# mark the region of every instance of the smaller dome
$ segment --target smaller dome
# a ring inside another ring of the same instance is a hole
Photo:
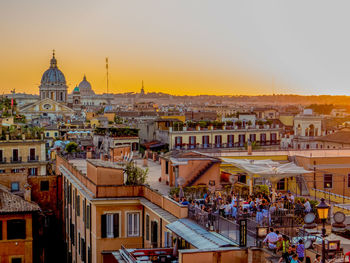
[[[73,93],[80,93],[80,90],[78,86],[76,86],[73,91]]]
[[[86,96],[96,95],[95,94],[95,93],[92,89],[92,88],[91,84],[87,81],[85,74],[84,77],[82,81],[80,82],[79,86],[78,86],[81,93],[81,95]]]

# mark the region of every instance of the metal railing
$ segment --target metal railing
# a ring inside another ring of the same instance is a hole
[[[16,158],[11,157],[10,160],[11,163],[21,163],[22,161],[22,157],[21,156]]]
[[[28,162],[35,162],[39,161],[39,156],[37,155],[35,156],[28,156],[27,159]]]

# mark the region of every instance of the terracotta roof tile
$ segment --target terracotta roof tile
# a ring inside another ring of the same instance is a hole
[[[26,201],[21,197],[11,193],[2,189],[0,189],[0,213],[4,214],[5,213],[16,213],[31,212],[40,211],[40,207],[35,203]]]

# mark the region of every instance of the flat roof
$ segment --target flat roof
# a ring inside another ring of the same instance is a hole
[[[98,159],[71,159],[73,160],[69,160],[69,163],[76,167],[76,168],[84,174],[86,175],[87,173],[87,162],[91,163],[93,166],[98,167],[110,168],[117,169],[124,169],[124,167],[120,165],[109,161],[105,161]]]
[[[117,164],[113,162],[100,160],[101,159],[87,159],[86,161],[90,163],[96,167],[112,168],[115,169],[124,169],[124,167],[119,164]]]

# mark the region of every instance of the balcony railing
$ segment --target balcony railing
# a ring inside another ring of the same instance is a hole
[[[241,148],[246,147],[247,142],[237,142],[233,143],[224,143],[218,144],[220,143],[208,144],[184,144],[186,143],[181,144],[177,144],[172,148],[175,149],[183,150],[200,149],[209,149],[216,148],[214,149],[233,148]],[[280,140],[275,140],[273,141],[256,141],[255,144],[257,146],[276,146],[280,145]]]
[[[12,157],[10,158],[10,162],[13,163],[21,163],[22,161],[22,157],[21,156],[16,158]]]
[[[28,156],[27,159],[28,162],[35,162],[39,161],[39,156]]]
[[[6,157],[2,157],[4,158],[0,159],[0,164],[5,164],[7,162]]]

